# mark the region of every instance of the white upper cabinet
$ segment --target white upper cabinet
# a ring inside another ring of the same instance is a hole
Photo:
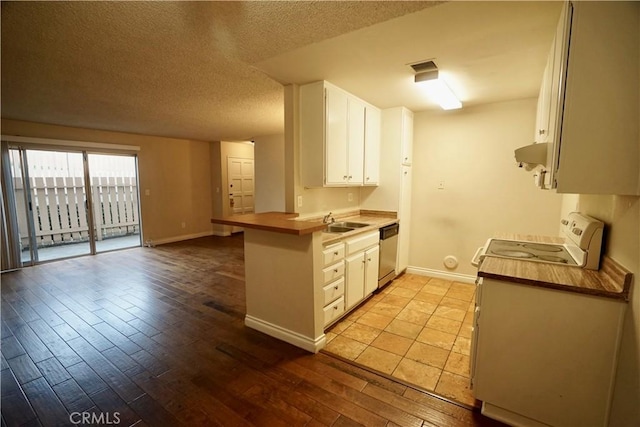
[[[356,186],[377,185],[379,174],[380,114],[379,110],[345,91],[325,81],[321,81],[300,86],[300,169],[302,184],[307,187]]]
[[[534,140],[537,143],[542,143],[551,142],[550,137],[551,94],[552,94],[553,77],[552,79],[553,72],[554,52],[552,46],[552,50],[549,54],[543,76],[539,94],[537,107],[536,126]]]
[[[351,97],[348,100],[348,123],[347,152],[348,168],[347,183],[355,185],[363,185],[364,167],[365,133],[365,104],[357,98]]]
[[[365,135],[364,158],[364,186],[379,185],[380,175],[380,164],[381,120],[381,111],[374,107],[368,105],[365,109]]]
[[[639,64],[640,42],[638,20],[640,4],[636,2],[569,2],[564,5],[547,66],[552,73],[542,90],[536,123],[538,127],[536,142],[549,142],[547,165],[546,188],[556,188],[558,193],[640,195],[640,180],[639,169],[640,157],[638,120],[639,114]],[[550,94],[549,100],[544,99],[548,90]]]
[[[341,91],[328,87],[325,93],[326,111],[326,130],[325,153],[326,184],[330,185],[335,184],[343,184],[347,181],[348,175],[347,148],[347,141],[349,134],[348,120],[349,112],[349,104],[347,94]],[[302,141],[305,143],[308,139]]]

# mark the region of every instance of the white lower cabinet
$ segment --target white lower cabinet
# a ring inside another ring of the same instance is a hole
[[[346,259],[346,310],[352,308],[373,292],[377,287],[378,278],[379,246],[375,246],[367,250],[351,256]]]
[[[345,279],[346,283],[345,290],[346,297],[345,302],[345,310],[348,310],[356,305],[373,292],[377,287],[379,260],[379,231],[350,238],[346,242],[346,248],[347,257],[345,261]]]
[[[346,294],[346,308],[347,310],[353,307],[364,298],[365,263],[365,253],[361,252],[346,259],[346,279],[347,283]]]
[[[324,313],[324,324],[327,325],[340,317],[344,313],[345,309],[344,300],[344,296],[342,296],[335,301],[324,307],[323,311]]]
[[[345,286],[345,277],[344,279],[345,265],[344,259],[345,251],[345,245],[343,241],[323,247],[323,267],[322,271],[323,283],[323,302],[324,324],[326,326],[341,316],[345,310],[344,298]]]
[[[340,297],[344,295],[344,290],[345,290],[344,286],[345,280],[344,282],[344,277],[340,277],[339,279],[327,285],[323,288],[324,300],[324,305],[327,306]]]
[[[379,245],[374,246],[376,247],[371,248],[365,252],[365,259],[366,263],[364,288],[364,292],[365,296],[369,295],[378,288],[378,283],[379,261]]]
[[[344,262],[345,261],[341,260],[336,263],[330,266],[323,269],[324,285],[343,276],[345,268],[344,266]]]
[[[626,305],[626,301],[484,278],[478,288],[471,357],[472,378],[474,397],[483,401],[482,414],[516,426],[607,426],[615,381],[615,374]]]
[[[323,258],[325,267],[323,269],[323,301],[324,323],[326,327],[335,321],[370,295],[377,289],[379,264],[379,230],[360,234],[323,248]]]

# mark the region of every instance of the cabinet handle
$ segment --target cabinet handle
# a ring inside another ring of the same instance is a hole
[[[337,310],[338,308],[337,304],[335,307],[334,305],[334,309]]]
[[[349,176],[348,179],[351,180],[352,178],[352,176]]]
[[[334,254],[335,255],[337,256],[339,253],[338,251],[335,251]]]
[[[370,262],[373,260],[370,258],[368,258],[368,261]]]
[[[366,177],[366,180],[369,181],[370,179],[370,177]]]
[[[543,129],[539,129],[539,135],[543,135],[545,134],[545,130]]]
[[[363,260],[362,262],[363,264],[366,263],[366,260]]]
[[[343,179],[347,180],[346,179],[348,178],[346,174],[344,177],[343,175]]]
[[[339,286],[337,285],[333,288],[336,290],[340,289],[339,288]]]
[[[334,269],[334,272],[337,273],[338,273],[338,269]]]

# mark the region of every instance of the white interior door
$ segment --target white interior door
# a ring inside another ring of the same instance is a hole
[[[228,166],[227,170],[228,178],[229,210],[231,215],[253,213],[254,211],[254,160],[249,158],[228,157]],[[241,227],[233,227],[232,232],[242,231]]]

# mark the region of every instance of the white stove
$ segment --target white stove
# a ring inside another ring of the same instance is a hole
[[[473,266],[479,266],[483,259],[488,256],[495,257],[517,259],[528,261],[565,265],[595,270],[599,269],[600,258],[604,224],[598,220],[577,212],[573,212],[561,221],[564,243],[560,244],[543,243],[503,239],[488,239],[484,246],[478,249],[472,261]]]

